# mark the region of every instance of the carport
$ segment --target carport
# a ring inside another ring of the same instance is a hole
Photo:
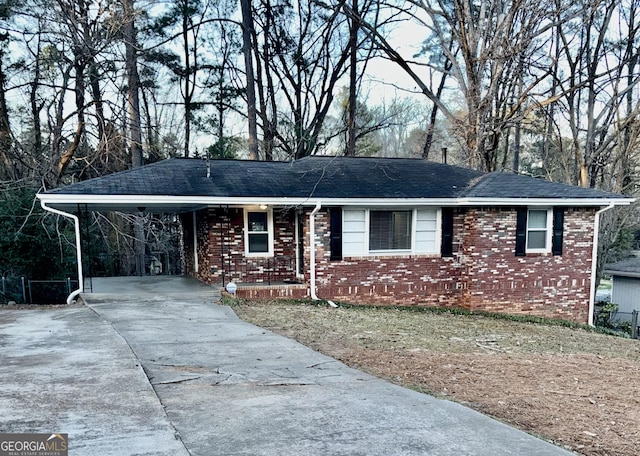
[[[77,269],[79,288],[71,293],[67,298],[68,305],[84,290],[86,277],[84,273],[83,262],[82,235],[82,215],[91,212],[119,212],[135,214],[142,212],[149,212],[159,214],[176,214],[192,212],[195,216],[195,211],[207,207],[205,202],[186,201],[177,197],[157,197],[141,195],[134,199],[128,195],[124,197],[120,195],[96,197],[89,195],[59,195],[48,193],[42,193],[37,195],[44,210],[73,220],[74,226],[76,246]]]
[[[206,214],[206,210],[241,210],[246,207],[293,208],[306,207],[310,214],[307,221],[300,216],[300,224],[309,223],[309,227],[313,226],[314,208],[318,207],[319,202],[305,197],[293,198],[277,196],[265,196],[257,191],[248,191],[244,196],[233,196],[226,187],[221,189],[210,174],[210,166],[206,161],[169,160],[79,183],[38,194],[43,209],[73,220],[75,229],[76,251],[79,287],[68,296],[67,302],[71,303],[84,289],[87,277],[87,268],[83,266],[83,238],[84,215],[93,212],[103,213],[116,212],[131,214],[149,213],[156,214],[177,214],[190,228],[190,234],[182,238],[188,258],[188,273],[197,277],[199,270],[204,274],[207,269],[201,269],[199,254],[199,241],[196,225],[200,222],[199,215]],[[276,277],[273,288],[271,282],[264,286],[249,286],[245,287],[251,294],[268,287],[286,293],[310,294],[314,298],[315,268],[311,267],[314,261],[315,249],[309,249],[310,263],[304,265],[307,271],[303,272],[302,260],[304,244],[296,230],[296,264],[292,267],[294,277],[303,277],[305,272],[309,272],[309,287],[303,283],[281,283]],[[313,230],[309,229],[309,243],[315,242]],[[220,283],[225,284],[224,274]]]

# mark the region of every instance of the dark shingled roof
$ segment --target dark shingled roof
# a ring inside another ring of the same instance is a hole
[[[460,167],[430,162],[419,159],[340,157],[313,156],[290,162],[276,162],[233,160],[210,160],[209,165],[210,177],[207,177],[208,165],[205,160],[176,158],[78,183],[49,191],[48,194],[106,195],[149,195],[231,197],[348,198],[489,198],[611,199],[624,198],[620,195],[547,181],[510,173],[485,173]]]
[[[620,276],[640,277],[640,258],[636,257],[631,257],[623,260],[618,261],[618,262],[605,265],[605,273]]]

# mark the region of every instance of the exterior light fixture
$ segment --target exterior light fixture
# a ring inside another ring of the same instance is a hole
[[[233,282],[229,282],[225,287],[226,291],[231,294],[234,295],[235,295],[237,289],[237,285]]]

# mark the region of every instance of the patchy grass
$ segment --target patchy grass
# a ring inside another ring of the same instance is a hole
[[[586,455],[637,455],[640,442],[640,341],[599,333],[587,327],[537,319],[532,322],[509,318],[463,313],[424,311],[414,309],[348,306],[336,308],[310,303],[247,301],[232,301],[233,306],[239,316],[245,320],[291,338],[350,365],[404,386],[455,400],[524,430]]]

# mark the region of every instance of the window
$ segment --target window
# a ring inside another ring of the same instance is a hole
[[[550,218],[547,210],[536,210],[528,210],[527,222],[526,245],[527,251],[547,251],[549,244],[548,240],[550,236],[549,223],[548,224]]]
[[[524,256],[528,253],[553,253],[553,255],[562,255],[563,226],[564,212],[563,208],[545,209],[537,209],[518,208],[517,213],[516,242],[516,256]]]
[[[249,256],[268,256],[273,254],[272,219],[272,215],[270,211],[245,211],[245,253]]]
[[[370,211],[369,234],[369,251],[392,250],[411,250],[411,233],[412,223],[411,219],[412,211],[377,211]]]
[[[440,238],[440,210],[432,208],[405,210],[367,209],[350,209],[343,210],[342,225],[342,255],[347,256],[372,255],[400,253],[438,253]]]

